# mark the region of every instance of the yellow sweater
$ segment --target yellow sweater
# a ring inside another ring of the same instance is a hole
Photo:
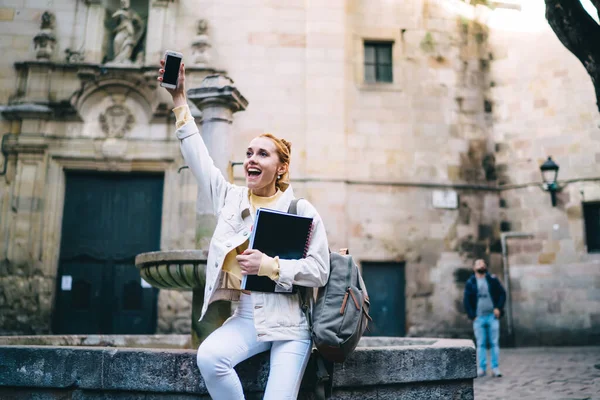
[[[236,258],[237,255],[242,253],[248,248],[249,240],[246,240],[243,244],[232,250],[225,257],[222,269],[229,274],[227,287],[239,289],[242,277],[241,268]],[[274,196],[266,197],[261,197],[249,192],[249,197],[251,208],[251,212],[254,217],[258,208],[274,208],[274,206],[283,193],[278,189]],[[279,276],[279,266],[278,257],[272,258],[263,253],[258,275],[267,276],[275,281]]]
[[[232,250],[226,255],[222,269],[227,273],[227,281],[226,286],[230,288],[240,289],[241,279],[242,279],[241,268],[236,258],[237,255],[242,253],[248,248],[249,242],[247,239],[243,244]],[[254,217],[258,208],[273,208],[283,193],[278,189],[274,196],[266,197],[261,197],[249,192],[249,199],[251,207],[251,212]],[[273,258],[263,254],[260,267],[258,273],[261,276],[267,276],[274,280],[279,279],[279,262],[278,257]],[[176,117],[176,128],[178,129],[186,123],[194,120],[187,104],[179,107],[174,108],[173,111]]]

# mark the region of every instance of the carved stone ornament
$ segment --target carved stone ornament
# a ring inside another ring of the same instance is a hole
[[[64,60],[68,63],[81,63],[84,61],[85,57],[85,51],[81,50],[82,51],[74,51],[68,48],[65,51],[66,56]]]
[[[103,132],[110,138],[122,138],[127,132],[131,130],[132,126],[135,121],[134,116],[128,108],[119,104],[114,104],[106,109],[105,112],[99,115],[99,121]]]
[[[56,42],[56,38],[54,34],[55,22],[55,18],[54,14],[46,10],[42,15],[41,19],[40,30],[35,36],[33,40],[36,59],[41,60],[50,60],[54,52]]]
[[[192,65],[200,67],[207,67],[210,60],[210,56],[207,50],[211,47],[207,33],[208,29],[208,24],[206,20],[202,19],[198,21],[197,28],[197,34],[191,44],[192,50]]]

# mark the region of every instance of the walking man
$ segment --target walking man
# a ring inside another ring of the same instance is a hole
[[[487,359],[487,343],[491,344],[491,361],[492,373],[494,377],[501,377],[502,375],[499,369],[499,320],[502,315],[506,297],[506,292],[497,277],[488,273],[485,260],[479,259],[474,262],[474,275],[470,277],[466,284],[464,294],[464,306],[468,316],[473,322],[473,327],[476,340],[478,365],[478,377],[486,376]]]

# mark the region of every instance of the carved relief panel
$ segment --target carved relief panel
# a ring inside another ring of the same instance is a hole
[[[83,130],[80,135],[96,139],[96,148],[102,158],[122,158],[127,151],[128,139],[149,139],[150,123],[152,116],[151,106],[146,97],[129,84],[122,82],[106,82],[97,89],[81,99],[78,105],[79,113],[84,121]]]

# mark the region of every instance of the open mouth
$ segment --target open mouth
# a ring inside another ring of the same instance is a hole
[[[254,178],[258,177],[263,172],[259,169],[254,167],[251,167],[247,169],[247,173],[249,177]]]

